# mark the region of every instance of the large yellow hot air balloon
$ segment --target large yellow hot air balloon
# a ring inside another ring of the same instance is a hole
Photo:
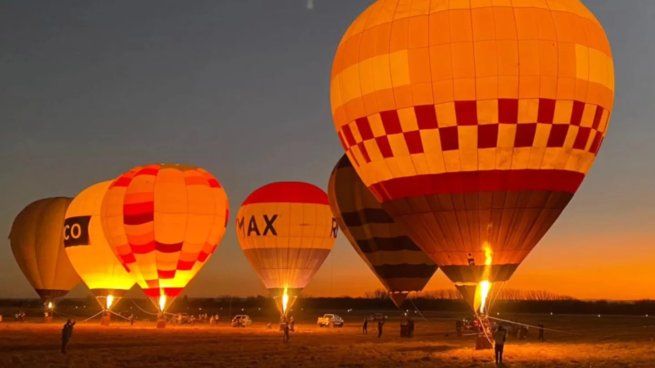
[[[552,225],[581,184],[596,157],[607,130],[614,97],[613,57],[603,28],[591,12],[578,0],[504,1],[381,0],[374,3],[356,19],[344,35],[335,56],[331,78],[331,100],[335,127],[349,158],[363,181],[392,216],[405,226],[410,236],[442,269],[477,309],[484,308],[484,298],[492,283],[508,280],[517,267]]]
[[[421,291],[437,270],[437,267],[425,253],[406,235],[403,227],[392,219],[361,181],[347,157],[343,156],[336,165],[330,177],[328,189],[329,202],[340,228],[356,251],[386,288],[394,304],[399,308],[410,292]]]
[[[264,186],[256,190],[247,197],[238,212],[236,222],[237,235],[241,248],[266,287],[271,292],[282,315],[286,315],[300,293],[320,267],[332,248],[337,235],[337,225],[332,215],[325,192],[312,184],[300,182],[276,182]]]
[[[105,181],[91,186],[79,193],[70,204],[67,209],[64,223],[64,246],[69,260],[86,285],[96,298],[103,309],[109,310],[135,283],[133,278],[115,255],[109,245],[103,229],[100,214],[103,199],[112,181]]]
[[[208,172],[199,167],[170,164],[156,164],[133,168],[113,181],[104,197],[101,212],[103,228],[112,249],[145,293],[163,313],[187,284],[197,273],[215,250],[224,235],[229,212],[229,205],[226,193],[220,183]]]
[[[32,203],[18,214],[13,223],[9,237],[13,253],[18,264],[27,279],[39,295],[44,303],[51,309],[54,299],[64,296],[81,281],[76,273],[65,253],[63,242],[63,226],[65,212],[72,199],[63,197],[41,199]]]

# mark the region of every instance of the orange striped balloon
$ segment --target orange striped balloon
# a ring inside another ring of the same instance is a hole
[[[337,234],[337,225],[331,211],[326,193],[321,189],[311,184],[300,182],[277,182],[263,186],[249,195],[243,203],[237,215],[236,226],[237,235],[241,248],[267,289],[277,298],[285,291],[295,298],[308,283],[320,267],[332,248]]]
[[[331,76],[331,98],[334,123],[343,147],[362,180],[392,216],[406,227],[410,236],[434,260],[451,280],[461,285],[507,280],[560,214],[579,187],[597,155],[607,131],[614,95],[613,57],[606,34],[595,16],[578,0],[493,1],[483,0],[379,0],[363,12],[350,26],[337,49]]]
[[[229,212],[229,205],[226,192],[216,178],[202,168],[171,164],[154,164],[135,168],[118,177],[110,186],[103,200],[101,214],[103,227],[109,244],[124,266],[134,277],[146,294],[160,310],[164,311],[202,267],[218,245],[224,235]]]

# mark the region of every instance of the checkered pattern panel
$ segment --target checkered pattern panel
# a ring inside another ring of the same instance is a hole
[[[367,117],[363,117],[343,126],[338,133],[341,142],[345,150],[354,156],[359,165],[372,162],[372,157],[390,158],[397,155],[425,153],[425,146],[432,146],[443,151],[457,150],[462,146],[484,149],[499,147],[501,135],[503,140],[513,142],[513,147],[542,147],[570,149],[584,151],[594,154],[598,152],[603,139],[609,118],[609,111],[598,105],[588,104],[578,101],[559,101],[547,99],[530,100],[524,101],[508,99],[502,99],[495,101],[459,101],[438,105],[422,105],[400,111],[385,111]],[[488,107],[495,108],[495,114],[488,114]],[[506,129],[502,125],[514,125],[513,129]],[[467,136],[466,130],[473,133]],[[390,142],[395,142],[393,148]]]

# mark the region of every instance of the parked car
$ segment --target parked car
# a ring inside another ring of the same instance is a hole
[[[234,327],[244,327],[248,326],[252,324],[252,320],[251,319],[248,315],[242,314],[243,315],[238,315],[234,316],[231,322],[231,326]]]
[[[317,325],[320,327],[337,327],[341,328],[344,324],[344,320],[339,316],[335,314],[324,314],[323,316],[319,317],[318,316]]]

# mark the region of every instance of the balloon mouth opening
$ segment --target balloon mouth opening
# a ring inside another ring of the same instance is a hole
[[[280,313],[281,317],[287,317],[291,311],[297,299],[301,289],[296,289],[285,287],[284,288],[271,290],[275,304],[277,308]]]
[[[108,293],[107,295],[97,296],[96,295],[96,299],[98,303],[103,310],[103,311],[107,311],[111,310],[111,308],[115,306],[120,299],[120,296],[116,296]]]
[[[282,312],[285,316],[286,315],[288,307],[289,300],[288,289],[289,288],[285,287],[283,292],[282,299]]]
[[[50,311],[54,310],[54,303],[52,301],[48,301],[45,305],[45,306],[48,311]]]
[[[488,304],[488,297],[492,287],[492,283],[487,280],[483,280],[478,284],[476,292],[476,304],[474,307],[477,313],[484,315],[487,313],[488,307],[487,302]]]

